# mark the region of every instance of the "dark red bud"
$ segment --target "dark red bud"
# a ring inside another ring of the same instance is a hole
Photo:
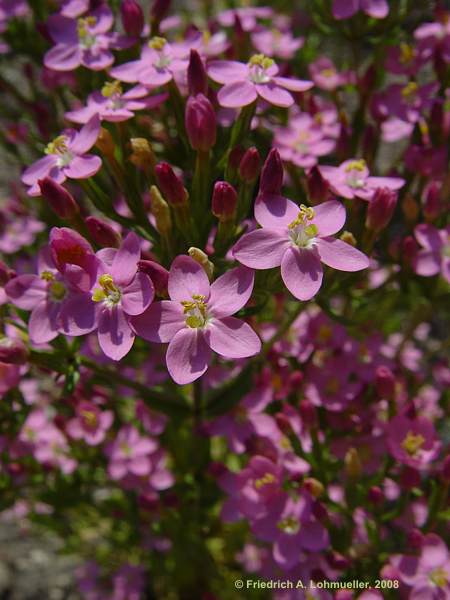
[[[152,19],[158,22],[164,18],[168,12],[171,4],[171,0],[155,0],[151,8],[150,12]]]
[[[384,398],[388,399],[393,397],[395,390],[395,376],[389,368],[385,366],[379,366],[376,371],[375,381],[375,385],[378,395]]]
[[[318,168],[315,165],[310,171],[307,176],[307,180],[308,194],[310,202],[314,205],[319,204],[323,202],[328,199],[329,195],[329,186],[326,180],[322,176]]]
[[[245,151],[239,164],[239,173],[240,177],[243,181],[247,183],[251,183],[255,181],[259,175],[261,158],[259,153],[256,147],[252,147]]]
[[[15,340],[5,337],[0,339],[0,362],[8,364],[14,364],[19,365],[23,364],[27,361],[28,355],[28,351],[25,345],[19,340]]]
[[[195,49],[190,49],[190,57],[187,74],[189,94],[192,95],[202,94],[206,95],[208,88],[208,78],[204,64],[199,54]]]
[[[378,188],[375,193],[372,199],[368,204],[366,220],[366,227],[374,231],[378,232],[384,229],[389,223],[394,213],[397,201],[397,194],[393,191],[387,188]]]
[[[135,0],[122,0],[120,8],[121,17],[123,26],[126,33],[131,36],[138,37],[141,35],[144,27],[144,13],[139,3]]]
[[[234,188],[228,183],[224,181],[220,181],[215,183],[212,199],[212,212],[219,220],[224,221],[232,219],[235,215],[237,204],[237,194]]]
[[[424,204],[423,211],[425,216],[428,221],[433,221],[441,214],[442,206],[440,195],[440,186],[435,182],[431,182],[426,191],[424,199]]]
[[[272,148],[269,153],[262,168],[260,183],[260,193],[265,194],[280,194],[281,192],[283,181],[283,167],[280,155],[277,149]]]
[[[175,173],[170,165],[164,161],[155,166],[155,171],[159,187],[165,200],[170,204],[175,205],[185,204],[188,199],[188,194],[180,178]]]
[[[168,292],[168,282],[169,272],[162,266],[160,264],[150,260],[143,260],[138,261],[138,266],[139,270],[147,274],[151,279],[155,288],[156,293],[160,296],[167,296]]]
[[[198,94],[195,96],[190,96],[186,104],[185,121],[186,131],[191,145],[194,150],[204,152],[208,152],[214,145],[216,141],[216,117],[214,109],[207,97],[202,94]]]
[[[121,235],[116,231],[105,221],[97,217],[92,216],[85,218],[85,223],[89,232],[90,236],[94,242],[100,246],[118,248],[121,242]]]
[[[49,177],[46,177],[38,181],[42,196],[43,196],[55,214],[62,219],[72,220],[79,212],[79,207],[72,195],[61,185]]]

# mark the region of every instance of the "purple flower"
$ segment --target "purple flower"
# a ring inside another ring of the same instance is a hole
[[[138,82],[151,87],[155,87],[166,84],[172,80],[176,74],[187,71],[190,48],[187,43],[171,44],[165,38],[159,37],[153,37],[143,49],[139,60],[135,60],[115,67],[110,71],[111,76],[121,81],[132,83]]]
[[[415,30],[414,35],[415,39],[419,42],[419,50],[426,58],[430,58],[435,54],[440,57],[446,62],[450,62],[450,21],[447,14],[444,12],[441,22],[424,23]]]
[[[242,7],[244,8],[229,9],[221,12],[216,17],[219,24],[225,27],[234,27],[236,23],[236,19],[238,19],[243,31],[253,31],[257,25],[257,19],[271,19],[273,15],[273,9],[269,7]]]
[[[313,82],[277,76],[278,68],[273,59],[267,57],[262,54],[258,54],[253,56],[247,64],[235,61],[211,61],[208,66],[208,75],[217,83],[225,84],[218,93],[217,97],[220,104],[225,107],[234,108],[242,107],[252,103],[259,97],[275,106],[288,107],[294,105],[294,99],[288,90],[296,92],[302,92],[312,88]]]
[[[390,452],[396,460],[413,468],[418,469],[422,469],[426,468],[428,464],[436,458],[441,446],[439,441],[437,441],[433,423],[425,417],[420,416],[414,419],[401,415],[398,415],[390,420],[387,426],[387,444]]]
[[[307,113],[301,113],[289,120],[288,127],[280,127],[275,129],[274,145],[278,150],[283,161],[290,162],[302,168],[310,168],[316,165],[318,161],[318,157],[328,154],[333,151],[336,145],[336,141],[326,136],[320,124],[312,117]]]
[[[149,475],[152,469],[151,455],[157,450],[158,446],[156,441],[148,437],[144,437],[140,435],[137,429],[130,425],[122,427],[118,433],[113,443],[108,447],[107,452],[109,459],[108,472],[110,477],[114,480],[120,480],[128,475],[143,476]]]
[[[282,32],[277,29],[271,30],[267,29],[263,29],[252,33],[251,38],[253,44],[256,50],[270,57],[277,57],[285,60],[293,58],[295,52],[303,46],[304,42],[304,38],[295,38],[290,31]]]
[[[317,293],[322,284],[323,272],[321,262],[335,269],[346,271],[356,271],[369,267],[369,260],[365,255],[348,244],[331,236],[343,227],[346,216],[344,207],[338,201],[329,201],[314,207],[298,206],[290,200],[281,196],[264,194],[259,196],[255,205],[255,218],[263,228],[244,235],[233,247],[233,254],[238,261],[249,267],[257,269],[267,269],[281,266],[281,276],[286,286],[295,297],[301,300],[309,300]]]
[[[363,159],[352,159],[344,162],[338,167],[326,166],[320,166],[319,170],[323,178],[328,181],[331,188],[337,195],[350,199],[357,197],[366,200],[371,200],[377,188],[384,187],[393,190],[399,190],[405,183],[403,179],[395,177],[374,177],[370,176],[366,163]]]
[[[12,203],[0,210],[0,252],[7,254],[12,254],[17,252],[24,247],[32,244],[36,238],[36,234],[40,233],[45,227],[44,223],[36,219],[31,215],[18,213],[16,205]]]
[[[52,15],[47,22],[48,33],[56,44],[44,55],[44,63],[46,67],[57,71],[71,71],[82,65],[91,70],[102,70],[112,65],[115,60],[110,48],[119,49],[129,45],[129,41],[115,33],[108,33],[113,23],[113,14],[107,6],[103,5],[85,16],[78,18],[72,18],[62,15]]]
[[[414,261],[414,270],[418,275],[425,276],[433,276],[440,273],[449,284],[450,282],[450,228],[439,230],[431,224],[421,224],[415,227],[414,233],[417,240],[422,247],[417,254]]]
[[[148,97],[148,89],[140,85],[136,86],[125,92],[123,92],[121,85],[118,81],[113,81],[105,84],[100,91],[96,91],[88,96],[87,106],[65,113],[65,117],[72,122],[84,124],[88,122],[94,115],[98,115],[101,120],[112,122],[118,122],[125,121],[133,117],[135,111],[155,108],[167,99],[167,94],[159,94]]]
[[[323,550],[329,545],[328,533],[324,526],[313,517],[310,497],[305,494],[295,498],[285,495],[283,503],[275,503],[274,510],[268,515],[254,521],[252,525],[252,531],[259,538],[266,541],[273,542],[273,557],[276,563],[284,570],[289,570],[299,563],[301,556],[301,550],[316,552]]]
[[[347,19],[351,17],[360,10],[364,11],[367,15],[377,19],[383,19],[389,14],[389,8],[387,0],[333,0],[333,8],[332,6],[333,16],[337,19]]]
[[[134,342],[135,335],[130,326],[130,316],[141,314],[152,302],[154,295],[154,287],[149,277],[144,273],[136,270],[140,256],[140,240],[136,234],[130,232],[118,249],[108,248],[99,251],[96,256],[97,261],[95,278],[88,290],[72,294],[64,305],[61,316],[64,332],[74,336],[86,334],[97,329],[99,344],[105,355],[114,360],[120,360],[129,352]]]
[[[254,276],[251,270],[240,267],[231,270],[220,277],[211,285],[203,268],[189,256],[177,256],[173,262],[169,273],[168,288],[170,301],[155,302],[144,314],[131,320],[137,334],[150,341],[169,344],[166,356],[167,368],[173,379],[179,384],[187,384],[197,379],[205,373],[211,361],[211,350],[227,358],[243,358],[257,354],[262,346],[259,338],[247,323],[231,316],[246,304],[253,290]]]
[[[19,275],[8,282],[5,288],[5,292],[12,303],[24,310],[31,310],[28,328],[31,341],[38,344],[48,342],[54,339],[61,330],[60,315],[62,304],[67,295],[67,286],[63,278],[57,269],[51,255],[49,246],[41,250],[38,259],[38,275],[30,274]]]
[[[418,48],[403,42],[396,46],[390,47],[387,52],[387,57],[385,63],[386,69],[391,72],[400,75],[405,75],[414,76],[426,60],[423,53],[419,52]]]
[[[41,194],[38,180],[48,177],[61,184],[68,178],[75,179],[83,179],[91,177],[100,169],[102,162],[99,156],[87,154],[97,140],[100,129],[100,121],[98,115],[94,115],[79,132],[73,129],[64,130],[62,134],[49,143],[45,150],[46,156],[38,160],[25,170],[21,179],[23,183],[29,187],[28,192],[29,196],[37,196]]]
[[[347,83],[349,78],[343,74],[338,72],[333,62],[328,57],[319,57],[317,60],[309,65],[309,69],[312,80],[316,86],[324,90],[331,91]]]
[[[406,84],[392,84],[379,96],[375,98],[376,108],[381,114],[389,117],[389,120],[398,119],[404,122],[411,123],[415,123],[424,118],[424,113],[430,108],[433,102],[435,94],[438,88],[438,84],[434,82],[420,86],[413,80]]]
[[[110,428],[114,419],[113,411],[103,411],[95,404],[91,402],[83,400],[76,407],[76,416],[68,421],[66,431],[71,438],[79,440],[83,440],[89,445],[94,446],[103,442],[107,432]]]
[[[412,588],[408,597],[412,600],[444,600],[450,596],[450,558],[448,549],[444,541],[434,533],[428,533],[422,540],[420,556],[404,555],[393,557],[396,570],[401,581]]]

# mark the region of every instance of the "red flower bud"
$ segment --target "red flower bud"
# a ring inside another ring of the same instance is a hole
[[[0,286],[5,286],[8,281],[16,276],[16,272],[11,269],[2,261],[0,259]]]
[[[189,97],[186,105],[185,118],[186,131],[192,148],[198,151],[207,152],[213,147],[216,141],[216,116],[211,103],[203,94],[199,94]]]
[[[0,362],[8,364],[14,364],[18,365],[23,364],[27,361],[28,351],[25,345],[19,340],[15,340],[5,337],[0,339]]]
[[[121,17],[123,26],[126,33],[131,36],[138,37],[141,35],[144,27],[144,16],[142,8],[136,0],[122,0],[120,8]]]
[[[383,492],[380,487],[376,486],[373,486],[369,489],[368,494],[368,499],[372,504],[379,505],[383,503],[385,498]]]
[[[240,177],[243,181],[247,183],[251,183],[255,181],[259,175],[261,158],[259,152],[255,147],[251,147],[243,155],[239,165],[239,173]]]
[[[424,197],[424,204],[423,211],[425,216],[428,221],[432,221],[438,217],[441,213],[442,207],[440,195],[440,186],[435,182],[431,182],[427,188]]]
[[[378,188],[375,193],[372,199],[368,204],[366,220],[366,227],[377,232],[383,230],[389,223],[393,215],[397,201],[397,194],[388,188]]]
[[[308,193],[310,202],[314,205],[319,204],[323,202],[328,199],[329,193],[329,187],[327,182],[322,176],[318,168],[315,165],[310,171],[307,176],[307,181]]]
[[[262,168],[260,184],[260,193],[269,194],[280,194],[281,192],[283,181],[283,167],[280,155],[277,149],[272,148],[270,151]]]
[[[206,70],[199,54],[195,49],[190,49],[190,57],[187,74],[189,94],[192,95],[202,94],[207,95],[208,81]]]
[[[375,384],[376,389],[378,394],[382,397],[388,399],[393,397],[395,390],[395,376],[389,368],[385,366],[379,366],[376,371]]]
[[[212,199],[212,212],[220,221],[225,221],[233,219],[236,210],[237,202],[237,194],[234,188],[229,183],[220,181],[215,183]]]
[[[308,400],[302,400],[299,404],[299,409],[300,415],[306,427],[316,426],[317,421],[317,415],[315,406]]]
[[[118,248],[121,242],[121,235],[116,231],[105,221],[99,218],[92,216],[85,218],[86,226],[93,241],[100,246]]]
[[[155,171],[159,187],[162,193],[162,194],[169,204],[176,205],[186,204],[188,197],[188,193],[179,177],[175,173],[170,165],[164,161],[155,166]]]
[[[160,296],[167,296],[168,292],[168,282],[169,272],[162,266],[154,261],[141,259],[138,263],[138,269],[143,272],[147,274],[151,279],[153,283],[156,293]]]
[[[78,205],[71,194],[61,185],[49,177],[46,177],[38,181],[38,182],[42,195],[48,203],[55,214],[62,219],[72,219],[79,213],[79,209]]]
[[[169,10],[171,4],[171,0],[155,0],[151,8],[150,13],[152,19],[158,22],[162,20],[165,16]]]

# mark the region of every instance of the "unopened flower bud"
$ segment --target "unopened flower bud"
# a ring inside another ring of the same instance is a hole
[[[189,94],[193,96],[198,94],[202,94],[206,96],[208,88],[208,78],[204,64],[199,54],[195,49],[190,49],[190,57],[187,74]]]
[[[224,181],[220,181],[215,184],[212,197],[212,213],[222,222],[233,220],[236,212],[237,202],[237,194],[234,188],[228,183]]]
[[[387,226],[392,218],[397,202],[397,194],[393,191],[387,188],[377,188],[373,197],[369,202],[367,210],[366,223],[366,227],[374,231],[379,232]]]
[[[357,242],[354,236],[351,232],[347,231],[344,231],[340,236],[340,240],[354,247],[358,246],[357,245]]]
[[[280,155],[277,149],[272,148],[270,151],[262,168],[260,183],[260,193],[265,194],[280,194],[281,192],[283,181],[283,167]]]
[[[155,172],[159,186],[165,198],[170,204],[175,206],[178,205],[186,204],[188,200],[188,193],[181,180],[175,173],[170,165],[164,161],[155,166]]]
[[[159,22],[163,19],[169,10],[171,4],[171,0],[154,0],[153,4],[150,10],[151,18]]]
[[[408,532],[407,539],[408,546],[414,549],[415,550],[417,550],[421,548],[423,544],[424,536],[422,532],[418,529],[417,528],[413,528]]]
[[[194,150],[204,152],[208,152],[214,145],[216,141],[216,116],[211,102],[202,94],[198,94],[189,98],[186,105],[185,120],[186,131],[191,145]]]
[[[299,412],[302,419],[306,427],[311,427],[317,425],[317,412],[315,407],[310,401],[305,399],[300,401],[299,406]]]
[[[143,259],[138,262],[138,269],[143,272],[147,274],[151,279],[154,285],[155,290],[158,295],[164,297],[168,295],[168,280],[169,274],[168,270],[158,263],[150,260],[145,260]]]
[[[402,242],[402,257],[404,261],[407,265],[412,265],[417,255],[418,251],[418,244],[412,236],[406,236]]]
[[[132,152],[129,159],[136,167],[142,170],[151,170],[155,167],[156,159],[151,146],[148,140],[144,138],[130,138],[130,144]]]
[[[79,207],[72,195],[61,185],[49,177],[42,178],[38,182],[42,195],[55,214],[62,219],[73,219],[79,212]]]
[[[401,474],[400,481],[403,488],[411,489],[416,487],[420,487],[421,481],[421,477],[419,471],[411,467],[406,466],[403,470]]]
[[[376,391],[380,397],[388,399],[392,398],[394,394],[395,390],[395,376],[389,368],[385,366],[379,366],[376,371],[375,382]]]
[[[318,498],[324,493],[324,485],[318,480],[314,478],[310,477],[304,479],[304,487],[306,491],[310,493],[313,497]]]
[[[285,414],[280,412],[275,414],[275,419],[278,427],[282,433],[288,436],[292,434],[292,429],[291,424],[289,419]]]
[[[104,220],[94,216],[90,216],[85,219],[85,223],[89,232],[91,239],[100,246],[106,247],[119,248],[121,241],[121,235],[116,231]]]
[[[406,220],[411,224],[416,223],[419,215],[419,206],[412,194],[408,193],[404,197],[402,203],[402,210]]]
[[[0,337],[0,362],[8,364],[14,364],[18,365],[23,364],[27,361],[28,355],[28,351],[26,347],[20,340],[14,339],[15,340],[5,337]]]
[[[114,153],[115,149],[114,141],[109,131],[101,126],[98,137],[96,141],[96,146],[103,155],[107,157],[114,157]]]
[[[120,10],[123,27],[126,33],[131,36],[138,37],[141,35],[144,27],[144,16],[142,8],[136,0],[122,0]]]
[[[210,280],[212,279],[214,270],[214,266],[212,262],[208,258],[205,252],[195,247],[191,247],[188,251],[189,256],[203,267],[207,275]]]
[[[233,171],[237,171],[239,167],[241,161],[245,153],[245,149],[240,145],[236,145],[230,152],[228,156],[228,168]]]
[[[158,231],[163,235],[168,233],[172,228],[172,220],[169,206],[162,196],[160,192],[156,186],[151,186],[150,191],[151,207],[151,211],[155,218]]]
[[[384,501],[384,494],[380,487],[376,486],[373,486],[369,489],[368,494],[368,499],[372,504],[379,505],[383,503]]]
[[[257,178],[259,174],[260,170],[260,164],[261,158],[259,153],[256,147],[250,147],[244,154],[240,162],[239,167],[239,175],[242,180],[246,183],[253,183]]]
[[[0,286],[5,286],[8,281],[16,276],[16,272],[11,269],[2,261],[0,259]]]
[[[329,196],[329,187],[327,182],[322,176],[318,168],[315,165],[310,171],[307,176],[307,182],[308,194],[310,203],[314,205],[319,204],[325,201]]]
[[[424,197],[424,201],[423,212],[425,217],[428,221],[432,221],[436,219],[441,213],[442,207],[440,195],[440,186],[435,182],[431,182],[427,188]]]
[[[362,472],[362,466],[360,458],[357,449],[352,447],[347,452],[344,458],[345,470],[347,476],[353,479],[359,478]]]

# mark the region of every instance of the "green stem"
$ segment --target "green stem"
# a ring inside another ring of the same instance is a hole
[[[306,304],[299,302],[295,309],[292,312],[274,335],[265,343],[263,345],[261,353],[263,355],[267,354],[275,342],[276,343],[279,339],[281,339],[291,326],[302,311]]]

